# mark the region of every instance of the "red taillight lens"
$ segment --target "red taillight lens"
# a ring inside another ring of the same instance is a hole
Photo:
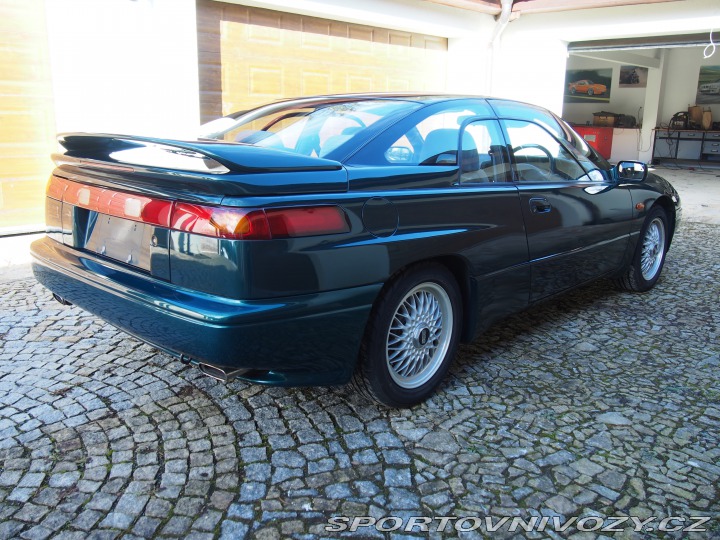
[[[163,200],[70,181],[53,175],[47,186],[47,196],[71,205],[104,214],[206,236],[239,240],[266,240],[343,233],[350,231],[344,210],[337,206],[323,206],[258,209],[245,209],[229,207],[215,207]]]
[[[51,175],[46,188],[46,196],[61,201],[62,201],[65,192],[69,184],[70,183],[66,180],[55,175]]]
[[[349,228],[343,211],[338,206],[322,206],[318,207],[306,207],[265,210],[273,238],[298,237],[348,232]]]
[[[220,207],[208,207],[185,203],[177,203],[174,208],[170,225],[172,229],[213,237],[233,239],[253,239],[258,240],[271,238],[266,216],[262,210],[253,210],[249,211],[241,209]]]
[[[76,183],[56,176],[52,176],[46,190],[47,196],[62,201],[71,205],[108,215],[164,227],[168,227],[173,203],[170,201],[116,191],[105,188]]]
[[[224,207],[209,207],[184,203],[176,203],[171,222],[171,229],[220,238],[250,240],[262,240],[310,236],[348,232],[349,228],[343,211],[337,206],[304,207],[262,210],[263,209],[252,210]]]

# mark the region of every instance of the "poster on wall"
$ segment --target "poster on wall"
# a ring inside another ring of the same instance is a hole
[[[608,103],[610,100],[610,95],[612,75],[612,69],[586,69],[582,70],[567,70],[566,73],[564,103]]]
[[[619,78],[619,88],[646,88],[647,86],[648,68],[636,66],[621,66]]]
[[[697,105],[720,103],[720,66],[702,66],[700,70],[697,93],[696,100]]]

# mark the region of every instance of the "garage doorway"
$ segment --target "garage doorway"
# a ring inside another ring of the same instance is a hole
[[[332,93],[398,91],[439,92],[446,91],[448,39],[438,37],[322,19],[207,0],[199,0],[197,6],[201,117],[204,122],[232,112],[246,109],[281,98]]]

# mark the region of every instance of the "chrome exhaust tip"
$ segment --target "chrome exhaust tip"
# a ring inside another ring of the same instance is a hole
[[[203,363],[198,363],[198,367],[203,374],[215,379],[227,383],[250,370],[246,369],[226,370],[218,367]]]
[[[179,358],[180,362],[186,365],[190,365],[199,368],[202,373],[212,378],[226,383],[243,374],[251,370],[245,369],[228,370],[192,359],[182,354]]]
[[[63,305],[69,306],[73,305],[73,304],[64,298],[60,296],[55,293],[52,293],[52,297],[58,302]]]

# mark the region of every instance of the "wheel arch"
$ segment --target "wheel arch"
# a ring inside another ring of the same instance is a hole
[[[444,266],[451,272],[459,286],[461,294],[463,314],[462,322],[462,326],[460,330],[460,342],[470,342],[474,337],[477,324],[477,297],[475,289],[475,282],[471,278],[470,264],[467,260],[459,256],[448,255],[435,258],[434,261]]]
[[[468,319],[462,311],[470,309],[469,296],[472,281],[469,270],[469,263],[460,256],[446,255],[410,261],[387,278],[377,296],[367,323],[353,375],[353,383],[359,392],[389,407],[410,407],[428,398],[442,382],[456,353],[458,343],[464,339],[462,335],[468,326]],[[406,287],[418,287],[436,280],[440,288],[448,295],[452,311],[457,313],[456,323],[442,339],[447,340],[441,352],[442,358],[438,363],[434,351],[432,360],[429,364],[431,371],[427,372],[417,386],[405,386],[392,375],[387,355],[388,329],[396,312],[401,306],[408,291],[414,290]]]
[[[377,298],[379,298],[387,287],[397,280],[399,276],[419,266],[427,264],[437,264],[442,266],[450,272],[458,285],[461,294],[463,315],[459,338],[461,342],[470,342],[474,338],[477,325],[477,297],[475,284],[471,277],[470,262],[458,255],[441,255],[412,262],[396,270],[386,281]]]
[[[676,213],[675,206],[671,199],[667,196],[663,195],[656,200],[648,211],[657,206],[663,209],[668,219],[668,229],[667,234],[666,249],[669,249],[673,238],[676,226]]]

